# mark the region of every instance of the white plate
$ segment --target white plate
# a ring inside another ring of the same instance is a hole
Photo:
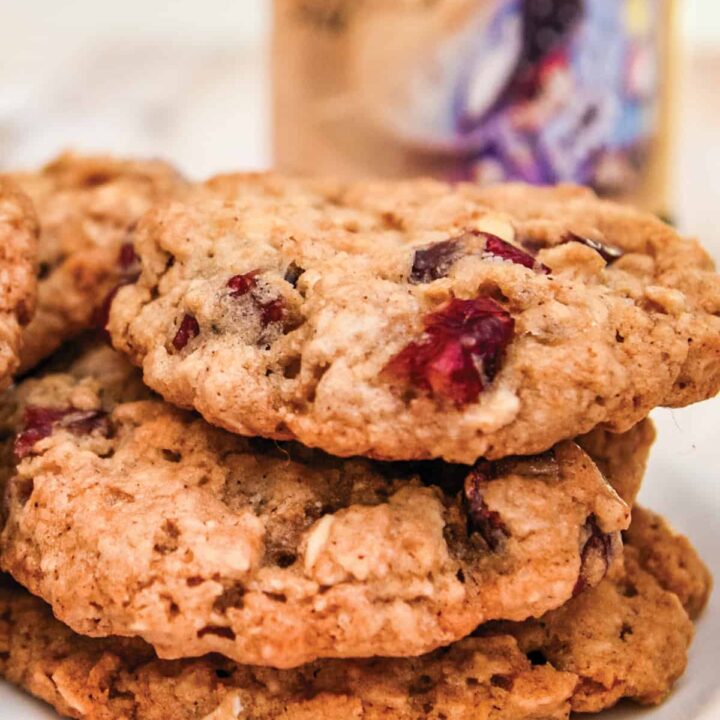
[[[681,410],[671,411],[663,410],[654,412],[659,437],[654,447],[646,480],[641,493],[641,502],[666,515],[677,529],[691,538],[716,577],[720,579],[720,543],[718,519],[720,515],[720,401],[710,401]],[[605,720],[712,720],[720,718],[720,689],[718,685],[718,659],[720,655],[720,605],[716,593],[699,623],[696,638],[692,647],[688,671],[678,684],[672,696],[661,707],[647,711],[628,703],[601,716]],[[0,720],[56,720],[58,716],[44,706],[5,684],[0,683]]]

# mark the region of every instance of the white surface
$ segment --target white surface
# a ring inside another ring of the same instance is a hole
[[[715,0],[676,0],[680,5],[683,31],[687,38],[696,44],[716,47],[720,42],[720,4]]]
[[[198,177],[229,169],[266,167],[270,160],[267,40],[269,36],[270,0],[172,0],[124,0],[120,3],[100,3],[95,0],[0,0],[0,168],[32,166],[45,161],[64,148],[169,157],[187,173]]]

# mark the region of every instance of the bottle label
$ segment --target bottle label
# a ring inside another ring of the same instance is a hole
[[[602,194],[631,199],[654,209],[663,204],[667,91],[663,85],[671,0],[276,0],[279,21],[276,25],[276,147],[279,166],[312,173],[393,177],[428,174],[448,179],[493,182],[516,180],[539,184],[573,182],[592,186]]]
[[[590,185],[607,194],[619,194],[636,185],[644,168],[657,125],[658,68],[661,46],[662,0],[476,0],[465,5],[463,22],[434,16],[432,29],[416,22],[404,29],[400,21],[379,28],[383,13],[377,12],[377,22],[358,22],[355,40],[358,87],[376,87],[365,98],[373,106],[375,119],[395,140],[419,153],[445,155],[449,172],[457,178],[487,181],[518,180],[541,184],[569,181]],[[401,48],[388,49],[391,33]],[[421,30],[420,34],[403,42],[403,35]],[[388,79],[377,78],[383,65]]]

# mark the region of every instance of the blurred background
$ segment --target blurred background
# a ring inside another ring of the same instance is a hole
[[[102,150],[170,158],[188,174],[198,177],[229,169],[267,167],[271,161],[269,40],[271,32],[271,0],[177,0],[161,2],[126,0],[121,3],[100,3],[95,0],[23,0],[1,0],[0,47],[4,48],[0,71],[0,168],[28,167],[43,162],[62,149]],[[720,260],[720,233],[715,228],[715,213],[720,204],[720,145],[714,137],[720,115],[720,4],[715,0],[679,0],[679,53],[675,64],[678,86],[673,102],[675,119],[671,177],[671,209],[684,231],[701,236]]]

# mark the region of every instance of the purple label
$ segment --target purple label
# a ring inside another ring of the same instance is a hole
[[[542,184],[570,181],[591,185],[611,194],[632,188],[643,169],[657,122],[657,80],[663,0],[496,0],[492,3],[478,1],[477,14],[452,34],[447,34],[418,64],[408,80],[408,89],[393,107],[391,121],[397,138],[425,154],[443,154],[454,178],[486,181],[519,180]]]

